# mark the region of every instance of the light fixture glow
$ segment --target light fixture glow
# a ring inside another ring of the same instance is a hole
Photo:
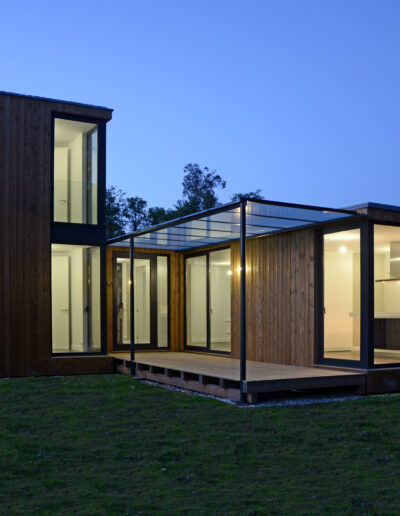
[[[230,270],[228,270],[227,273],[228,276],[231,276],[232,275],[232,271]]]
[[[339,247],[339,252],[341,253],[345,253],[347,252],[347,248],[343,245]]]

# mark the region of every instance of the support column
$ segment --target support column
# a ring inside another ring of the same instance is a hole
[[[131,375],[134,376],[135,372],[135,366],[134,362],[135,358],[135,324],[134,299],[134,238],[132,235],[130,238],[130,355],[131,371]]]
[[[246,395],[243,391],[244,382],[246,381],[246,210],[247,202],[242,199],[240,207],[240,399],[241,403],[246,403]]]

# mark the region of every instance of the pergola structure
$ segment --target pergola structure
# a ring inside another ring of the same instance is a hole
[[[131,373],[134,374],[135,349],[134,336],[135,332],[134,305],[134,248],[153,249],[181,251],[187,251],[240,240],[240,389],[241,399],[244,403],[243,383],[246,379],[246,240],[280,232],[308,227],[358,215],[356,211],[335,209],[246,198],[242,198],[240,201],[234,202],[167,222],[153,227],[109,240],[108,245],[126,246],[130,248],[130,318],[131,336],[130,347]]]

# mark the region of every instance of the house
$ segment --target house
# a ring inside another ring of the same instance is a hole
[[[105,175],[106,123],[111,119],[112,109],[5,93],[0,93],[0,169],[2,185],[0,204],[1,279],[0,376],[107,373],[115,370],[173,385],[247,401],[272,392],[296,389],[351,388],[363,393],[400,391],[400,207],[370,203],[345,209],[334,209],[270,201],[242,200],[107,241],[105,235]]]

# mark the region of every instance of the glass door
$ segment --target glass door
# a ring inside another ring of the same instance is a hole
[[[360,228],[349,230],[325,233],[323,237],[323,297],[324,301],[323,310],[323,359],[360,361],[360,322],[361,318],[360,299],[360,290],[361,284],[360,279]]]
[[[202,351],[209,351],[221,353],[230,353],[231,349],[231,256],[230,249],[221,249],[221,250],[205,252],[199,255],[187,257],[185,263],[185,297],[186,319],[185,344],[187,348]]]
[[[168,316],[168,260],[167,256],[145,255],[139,254],[134,261],[134,287],[135,345],[144,348],[168,347],[168,335],[169,331]],[[131,340],[130,323],[130,291],[131,287],[130,274],[130,258],[117,252],[114,259],[114,349],[129,349]]]

